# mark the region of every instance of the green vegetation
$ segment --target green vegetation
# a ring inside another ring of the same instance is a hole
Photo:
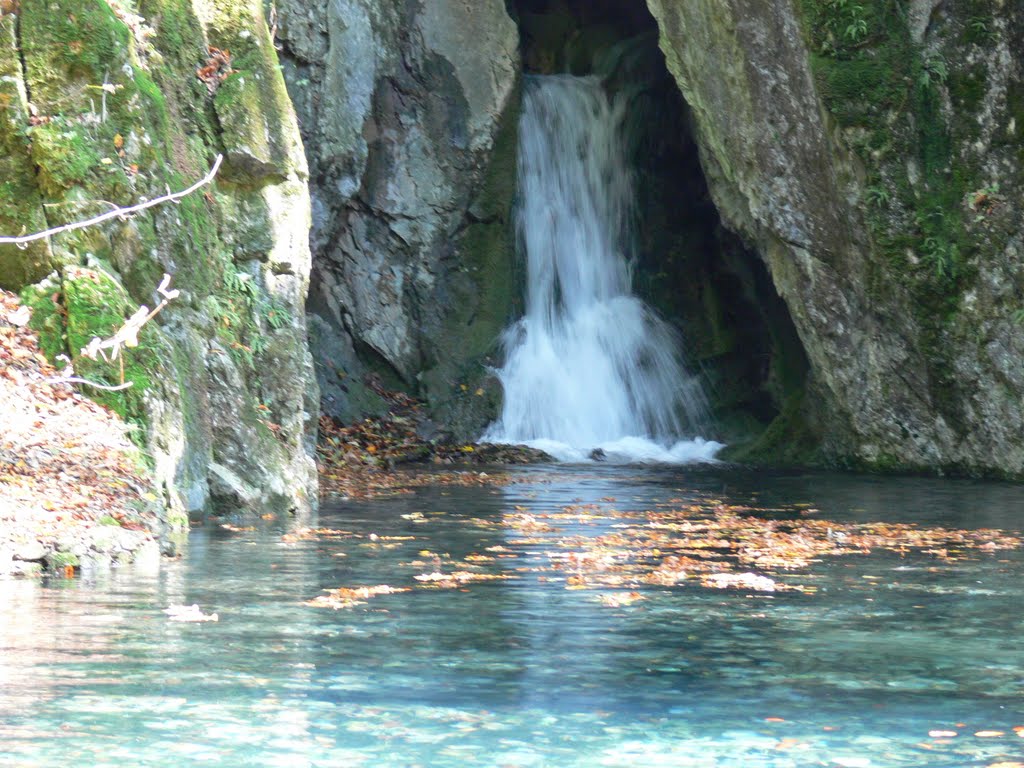
[[[80,220],[109,208],[186,187],[204,174],[214,152],[264,137],[273,140],[266,156],[275,178],[287,174],[288,158],[279,100],[285,96],[275,56],[258,3],[207,3],[216,13],[205,31],[190,0],[138,0],[139,20],[102,0],[50,0],[23,4],[17,27],[9,15],[0,20],[0,228],[14,234],[28,221],[35,232],[48,224]],[[48,358],[69,354],[79,376],[111,385],[132,381],[133,387],[118,393],[83,390],[133,423],[145,426],[147,390],[176,380],[184,393],[197,382],[192,362],[169,350],[157,325],[143,329],[138,347],[123,350],[116,361],[82,359],[78,351],[94,337],[108,338],[140,304],[148,303],[164,272],[174,272],[174,287],[184,290],[189,303],[179,307],[209,318],[210,328],[250,379],[255,375],[257,358],[272,349],[272,335],[290,327],[295,312],[272,297],[263,284],[258,263],[273,246],[270,217],[258,188],[267,182],[267,165],[257,165],[200,194],[132,219],[61,235],[28,251],[0,250],[0,270],[33,309],[33,322]],[[207,32],[213,44],[231,48],[236,73],[211,90],[196,74],[209,59]],[[31,121],[23,95],[27,87],[35,109]],[[231,126],[225,134],[218,125],[218,110]],[[52,270],[56,278],[37,283]],[[252,275],[235,264],[249,263]],[[205,439],[194,424],[194,438]],[[185,407],[186,421],[195,416]]]
[[[80,565],[79,557],[69,552],[58,552],[51,553],[47,558],[47,564],[53,570],[58,571],[70,567],[78,568]]]
[[[958,212],[973,169],[963,167],[953,151],[953,136],[940,107],[940,91],[951,79],[948,63],[938,53],[925,54],[911,39],[904,4],[890,0],[803,0],[804,18],[813,53],[812,63],[824,103],[840,127],[851,130],[852,144],[871,174],[865,198],[870,208],[868,217],[877,241],[893,263],[913,272],[913,260],[907,261],[908,253],[917,256],[921,267],[917,279],[926,286],[932,282],[948,293],[955,293],[970,242]],[[911,179],[906,168],[907,158],[917,162],[921,178]],[[863,34],[839,35],[840,29],[855,22]]]
[[[61,302],[61,287],[58,274],[53,275],[38,283],[27,287],[22,290],[20,297],[23,303],[31,308],[32,313],[30,326],[39,334],[41,350],[52,363],[62,354],[67,354],[67,345],[64,321],[65,310]]]
[[[98,168],[100,159],[91,142],[87,140],[80,130],[59,117],[49,123],[31,127],[26,131],[31,140],[32,158],[38,168],[37,182],[41,191],[50,198],[61,198],[67,190],[87,182],[91,173]]]
[[[974,46],[991,46],[997,33],[992,0],[966,0],[926,48],[913,40],[906,3],[889,0],[802,0],[803,19],[812,54],[812,65],[820,95],[830,115],[868,173],[864,195],[866,219],[881,259],[875,266],[869,287],[884,304],[896,291],[910,297],[928,366],[929,396],[952,426],[963,420],[954,407],[955,382],[947,335],[954,326],[962,297],[975,278],[974,257],[981,248],[998,253],[1000,233],[986,228],[988,180],[975,153],[962,151],[978,139],[979,126],[974,116],[985,98],[989,77],[983,58],[963,55]],[[866,32],[853,39],[838,32],[854,18],[865,21]]]
[[[35,170],[30,155],[30,146],[26,133],[29,122],[28,106],[17,43],[17,18],[11,14],[0,15],[0,233],[9,235],[39,231],[46,228],[41,199],[35,181]],[[56,266],[47,243],[39,242],[23,250],[11,245],[0,246],[0,287],[15,290],[27,283],[40,280]]]
[[[166,354],[157,329],[149,324],[140,331],[138,347],[121,349],[117,360],[91,359],[80,356],[80,350],[96,337],[103,339],[111,337],[138,307],[119,284],[104,270],[66,267],[62,284],[63,302],[66,313],[67,344],[78,375],[91,380],[112,385],[130,382],[134,385],[124,391],[90,393],[94,399],[112,409],[128,422],[142,425],[146,423],[144,396],[162,370],[161,358]]]

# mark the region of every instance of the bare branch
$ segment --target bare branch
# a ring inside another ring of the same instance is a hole
[[[78,377],[71,376],[69,377],[60,377],[45,379],[43,381],[50,384],[74,383],[87,385],[101,390],[113,392],[125,390],[133,386],[134,382],[128,382],[118,385],[108,385],[102,384]]]
[[[223,161],[223,156],[218,154],[211,169],[208,174],[188,188],[178,192],[172,193],[125,208],[116,207],[112,210],[91,219],[59,226],[37,233],[19,236],[0,236],[0,244],[11,244],[22,246],[34,241],[44,239],[63,232],[71,231],[98,224],[116,218],[125,218],[139,212],[166,202],[174,202],[187,196],[210,183],[216,175]]]
[[[116,360],[122,347],[132,348],[138,346],[138,334],[143,326],[159,313],[168,303],[179,295],[180,291],[168,289],[171,278],[166,272],[157,290],[162,297],[161,302],[151,311],[144,305],[137,310],[114,335],[105,340],[95,337],[80,351],[81,355],[94,360],[99,355],[108,360],[105,350],[112,350],[109,360]]]

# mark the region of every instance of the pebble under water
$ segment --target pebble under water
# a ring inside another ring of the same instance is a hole
[[[1024,487],[961,481],[763,473],[723,468],[559,467],[520,470],[522,482],[504,487],[430,487],[397,499],[326,504],[318,524],[333,534],[296,536],[271,528],[229,530],[213,523],[193,531],[186,555],[151,574],[128,570],[65,580],[0,582],[0,766],[626,766],[1009,766],[1024,763],[1024,616],[1021,612],[1022,550],[977,551],[943,561],[925,552],[887,552],[823,558],[797,575],[816,590],[765,593],[683,584],[630,586],[642,599],[620,602],[624,589],[568,589],[564,573],[547,569],[555,540],[521,544],[522,533],[501,525],[506,514],[542,515],[576,503],[641,511],[668,501],[714,498],[780,515],[803,511],[835,522],[887,521],[1020,532]],[[414,576],[485,551],[514,553],[485,567],[508,578],[469,583],[453,589],[424,589]],[[337,610],[307,604],[328,588],[385,585],[410,591],[382,594]],[[173,622],[163,609],[195,603],[219,622]],[[588,536],[614,529],[614,520],[587,527],[559,518],[556,535]]]

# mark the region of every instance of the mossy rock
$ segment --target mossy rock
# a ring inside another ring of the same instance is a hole
[[[480,190],[469,210],[469,223],[455,242],[452,263],[459,265],[444,283],[445,292],[433,298],[444,310],[439,323],[429,329],[432,350],[420,380],[421,391],[427,400],[432,417],[447,424],[457,439],[475,439],[500,408],[501,397],[488,367],[494,364],[501,332],[514,318],[523,294],[523,279],[516,261],[513,215],[518,147],[519,98],[515,95],[509,101],[501,120]]]
[[[235,175],[245,179],[257,180],[268,176],[282,178],[287,175],[288,157],[283,138],[277,128],[280,124],[272,97],[267,91],[271,89],[261,72],[242,72],[227,78],[218,89],[214,103],[221,126],[221,134],[227,161]]]
[[[39,342],[41,350],[52,363],[57,364],[57,357],[67,353],[67,344],[62,301],[62,289],[59,274],[54,272],[42,281],[26,287],[20,293],[21,302],[32,309],[30,327],[39,334]]]
[[[62,121],[55,121],[29,128],[32,159],[38,169],[37,182],[41,191],[50,198],[61,199],[67,190],[87,183],[91,174],[100,166],[100,157],[93,146],[78,127],[69,125]]]
[[[293,150],[290,127],[291,102],[281,72],[276,50],[269,34],[261,0],[210,0],[207,9],[207,30],[212,45],[230,51],[233,73],[217,86],[214,103],[229,173],[240,181],[256,182],[266,179],[284,179],[293,164]]]
[[[23,2],[20,11],[21,39],[28,81],[33,101],[44,114],[69,116],[91,113],[100,118],[105,103],[107,116],[120,112],[136,93],[130,74],[133,69],[131,31],[115,14],[110,4],[102,0],[45,0],[41,2]]]
[[[751,441],[728,446],[720,453],[719,458],[730,461],[772,466],[814,466],[822,464],[820,450],[821,438],[808,417],[804,391],[792,394],[779,414],[759,436]]]
[[[29,120],[27,97],[17,44],[16,16],[8,14],[0,17],[0,234],[10,236],[33,233],[47,229],[42,201],[35,183],[35,172],[30,155],[30,146],[26,133]],[[22,248],[12,245],[0,245],[0,288],[15,290],[40,279],[56,266],[47,241],[38,241]]]
[[[53,571],[61,571],[68,567],[79,568],[81,564],[78,556],[70,552],[56,551],[47,556],[46,561],[47,567]]]

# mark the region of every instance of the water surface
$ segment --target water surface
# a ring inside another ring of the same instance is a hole
[[[827,559],[800,575],[819,591],[764,594],[693,587],[641,587],[645,600],[617,607],[605,600],[609,590],[566,590],[565,582],[520,569],[547,565],[546,544],[514,545],[522,534],[501,527],[502,514],[551,512],[575,501],[643,509],[674,499],[715,497],[768,509],[812,504],[820,517],[1020,530],[1024,487],[956,481],[761,473],[727,470],[597,468],[524,469],[536,482],[500,488],[427,488],[405,498],[327,506],[320,525],[348,533],[299,540],[272,529],[233,532],[214,526],[194,530],[186,556],[151,575],[128,571],[65,581],[0,583],[0,766],[170,766],[198,764],[237,766],[979,766],[1024,759],[1024,741],[1012,729],[1024,725],[1021,589],[1024,559],[1019,551],[977,552],[963,560],[940,564],[930,555],[886,553]],[[414,589],[336,611],[304,604],[328,587],[387,584],[410,588],[436,558],[463,558],[491,547],[516,549],[521,557],[496,560],[490,567],[512,577],[451,590]],[[161,611],[170,605],[194,603],[220,616],[218,623],[175,623]],[[928,736],[934,730],[956,731],[954,739]]]

